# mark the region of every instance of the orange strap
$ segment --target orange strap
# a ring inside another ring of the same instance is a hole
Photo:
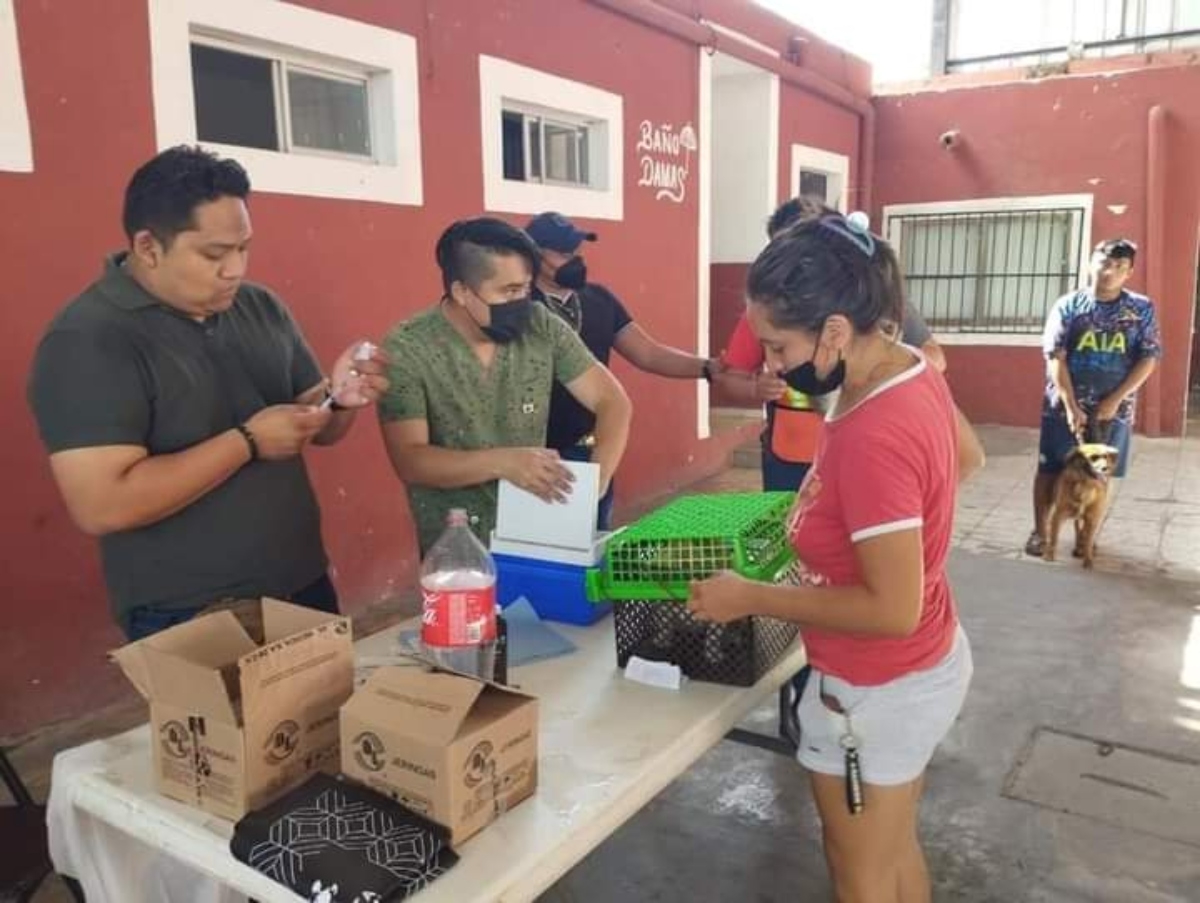
[[[772,453],[781,460],[790,463],[811,463],[814,459],[818,441],[822,427],[824,415],[818,412],[809,410],[797,410],[776,405],[774,411],[773,422],[770,440]]]

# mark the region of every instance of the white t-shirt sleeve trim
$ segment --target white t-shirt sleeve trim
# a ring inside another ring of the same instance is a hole
[[[923,517],[915,517],[894,521],[864,528],[852,533],[850,539],[855,543],[879,536],[901,531],[919,528],[923,525]]]

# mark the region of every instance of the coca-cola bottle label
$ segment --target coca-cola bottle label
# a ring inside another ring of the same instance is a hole
[[[423,598],[422,643],[433,646],[467,646],[493,642],[496,638],[495,599],[495,585],[482,588],[464,589],[422,589]]]

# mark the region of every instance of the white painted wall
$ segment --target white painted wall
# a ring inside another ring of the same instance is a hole
[[[752,261],[765,244],[765,223],[777,204],[778,158],[778,81],[767,72],[718,75],[713,79],[712,102],[712,263],[742,263]]]
[[[33,161],[31,137],[24,91],[13,0],[0,0],[0,170],[23,172],[33,172]]]

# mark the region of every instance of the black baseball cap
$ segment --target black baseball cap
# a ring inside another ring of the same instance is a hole
[[[1100,254],[1106,258],[1135,260],[1137,253],[1137,245],[1133,241],[1123,238],[1114,238],[1099,242],[1094,249],[1094,254]]]

